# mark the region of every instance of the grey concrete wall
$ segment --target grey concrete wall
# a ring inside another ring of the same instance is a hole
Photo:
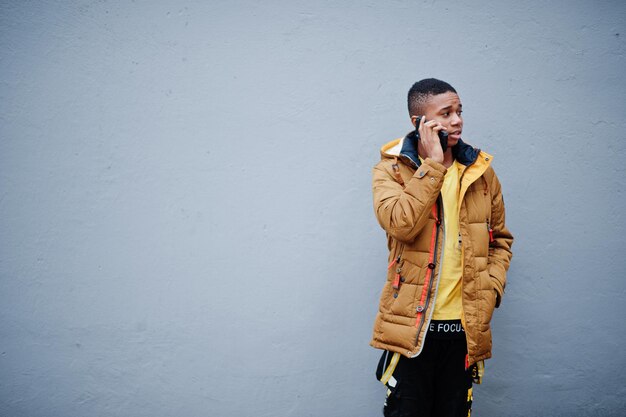
[[[626,121],[626,7],[619,1],[526,2],[336,1],[113,1],[1,2],[0,15],[0,416],[77,416],[379,416],[385,392],[372,375],[379,353],[367,346],[387,263],[384,234],[373,217],[369,179],[382,144],[409,131],[404,95],[414,80],[432,76],[448,80],[458,89],[465,106],[465,140],[490,152],[503,184],[510,228],[517,238],[505,299],[494,320],[494,358],[488,362],[485,383],[475,389],[476,416],[623,416],[626,409],[625,247],[624,192]]]

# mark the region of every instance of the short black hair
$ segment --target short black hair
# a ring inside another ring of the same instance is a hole
[[[448,83],[434,78],[426,78],[428,79],[423,79],[413,84],[408,93],[408,108],[410,116],[419,115],[423,115],[423,107],[429,97],[449,92],[457,93],[455,89]]]

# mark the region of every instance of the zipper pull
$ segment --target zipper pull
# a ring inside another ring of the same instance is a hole
[[[394,264],[399,263],[400,259],[400,256],[397,256],[399,257],[393,259],[390,264],[389,264],[387,269],[390,270],[393,266]]]
[[[494,242],[493,234],[493,230],[490,226],[489,220],[488,219],[486,220],[487,226],[487,227],[489,235],[489,242],[492,243]]]
[[[399,289],[400,285],[401,276],[400,275],[400,269],[399,267],[396,271],[396,272],[392,286],[395,290]]]

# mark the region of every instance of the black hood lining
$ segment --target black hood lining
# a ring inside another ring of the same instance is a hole
[[[459,139],[458,143],[451,148],[454,159],[463,165],[468,166],[473,164],[476,161],[481,149],[475,148]],[[406,135],[403,141],[402,147],[400,151],[400,155],[408,159],[412,165],[416,168],[421,165],[417,147],[415,131],[412,131]]]

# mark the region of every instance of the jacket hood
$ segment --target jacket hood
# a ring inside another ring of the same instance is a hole
[[[381,147],[381,158],[388,158],[399,157],[411,165],[416,168],[421,165],[416,144],[415,131],[412,131],[402,138],[399,138],[389,142]],[[451,148],[454,158],[460,163],[466,166],[473,164],[482,150],[473,147],[459,139],[458,143]]]

